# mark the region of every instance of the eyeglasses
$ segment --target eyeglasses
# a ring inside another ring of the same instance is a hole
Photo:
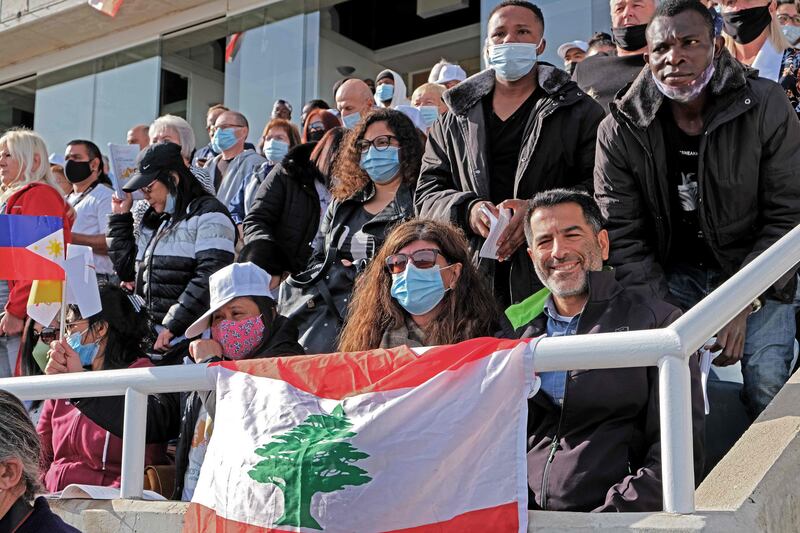
[[[427,269],[432,268],[436,263],[437,256],[445,257],[439,249],[421,249],[409,254],[400,253],[391,255],[386,259],[386,264],[388,271],[392,274],[398,274],[405,271],[409,260],[419,269]]]
[[[784,25],[790,22],[800,26],[800,15],[796,15],[792,16],[784,14],[777,15],[778,22],[782,25]]]
[[[38,331],[34,330],[33,337],[34,335],[34,342],[37,338],[47,345],[58,339],[58,328],[49,327],[45,327]]]
[[[365,153],[369,150],[370,146],[374,146],[379,151],[384,151],[391,145],[391,141],[393,140],[397,141],[397,137],[390,135],[381,135],[372,140],[365,139],[361,139],[356,142],[356,147],[361,153]]]
[[[244,125],[234,124],[222,124],[218,126],[214,126],[214,129],[223,129],[236,128],[240,128],[245,127]]]
[[[88,320],[86,319],[81,319],[73,322],[68,322],[66,325],[66,331],[69,335],[70,334],[74,333],[78,328],[78,324],[86,323],[88,327]]]

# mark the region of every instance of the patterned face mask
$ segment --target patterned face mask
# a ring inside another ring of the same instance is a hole
[[[229,359],[238,360],[248,357],[252,352],[262,341],[265,335],[265,325],[260,315],[239,321],[227,320],[222,320],[211,328],[212,338],[222,346],[224,356]]]

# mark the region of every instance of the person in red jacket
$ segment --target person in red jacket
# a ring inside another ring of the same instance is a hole
[[[45,373],[49,375],[89,371],[148,367],[152,365],[145,352],[150,332],[148,314],[140,298],[126,293],[120,288],[110,285],[100,285],[102,311],[89,317],[82,317],[75,306],[71,306],[67,313],[67,338],[51,342]],[[73,483],[118,487],[120,483],[122,446],[122,440],[98,425],[88,416],[81,411],[82,404],[90,399],[46,400],[39,420],[37,430],[42,441],[44,484],[48,491],[59,491]],[[177,436],[179,421],[179,395],[155,395],[148,398],[148,412],[158,416],[161,422],[175,428],[173,434]],[[165,444],[156,442],[147,445],[145,455],[147,465],[166,464]]]
[[[71,221],[68,216],[68,208],[52,174],[48,160],[48,151],[42,138],[33,131],[21,129],[10,129],[0,139],[0,213],[14,215],[51,216],[63,218],[65,243],[70,242]],[[9,376],[15,368],[19,346],[19,337],[24,326],[27,302],[31,286],[31,281],[0,280],[0,304],[4,309],[0,325],[0,377]]]

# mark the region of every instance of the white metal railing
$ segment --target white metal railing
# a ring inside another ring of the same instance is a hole
[[[688,358],[745,307],[800,261],[800,227],[799,225],[670,326],[664,329],[549,338],[542,339],[537,346],[534,364],[536,372],[564,370],[657,366],[659,371],[663,499],[665,511],[685,514],[694,513],[694,482],[690,380]],[[125,413],[122,457],[121,498],[141,498],[143,482],[147,394],[209,390],[215,386],[207,378],[206,365],[179,366],[0,379],[0,387],[25,400],[125,395]]]

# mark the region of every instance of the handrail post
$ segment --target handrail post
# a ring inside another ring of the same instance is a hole
[[[695,488],[694,469],[691,386],[688,360],[675,356],[666,356],[659,360],[659,382],[662,478],[664,511],[671,513],[688,514],[694,513],[694,494]]]
[[[125,411],[124,418],[120,497],[124,499],[141,499],[143,490],[146,435],[147,395],[132,388],[127,388],[125,394]]]

